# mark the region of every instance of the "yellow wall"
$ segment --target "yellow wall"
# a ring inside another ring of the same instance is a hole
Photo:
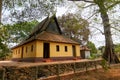
[[[36,57],[43,57],[43,42],[41,41],[37,41],[36,44]]]
[[[80,53],[80,45],[75,45],[76,47],[76,56],[80,57],[81,56]]]
[[[13,52],[12,57],[15,58],[21,58],[21,48],[19,47],[14,49],[13,48]]]
[[[22,47],[24,48],[23,51],[23,58],[34,57],[36,56],[36,41],[33,41],[33,42],[26,44],[22,46],[21,46],[18,47],[13,49],[13,58],[21,58],[22,51]],[[33,51],[31,51],[31,47],[33,44]],[[27,53],[26,50],[26,46],[27,48]]]
[[[68,57],[66,56],[70,57],[73,57],[72,44],[68,44],[60,43],[50,43],[50,57]],[[76,56],[78,56],[79,58],[80,54],[80,49],[79,45],[74,45],[76,48]],[[56,51],[56,45],[59,45],[60,51]],[[65,52],[65,46],[67,46],[67,52]]]
[[[42,41],[33,41],[33,42],[26,44],[22,46],[18,47],[14,49],[13,50],[13,58],[21,58],[22,48],[23,47],[24,47],[23,56],[23,58],[36,57],[42,57],[43,59],[43,46],[44,42]],[[72,44],[68,44],[60,43],[49,42],[50,44],[50,57],[73,57]],[[76,48],[76,57],[80,57],[80,46],[78,45],[74,45]],[[61,50],[57,51],[56,50],[56,45],[59,45],[59,49]],[[31,53],[31,47],[33,44],[33,50]],[[67,46],[67,52],[65,52],[65,46]],[[26,51],[26,46],[27,48],[27,54]]]
[[[73,57],[72,49],[72,45],[71,44],[59,43],[50,42],[46,42],[46,43],[50,43],[50,57],[68,57],[66,56],[70,57]],[[43,46],[44,42],[42,41],[37,41],[36,44],[37,42],[36,49],[36,57],[43,57]],[[80,57],[80,46],[78,45],[74,45],[76,48],[76,56]],[[59,49],[61,50],[57,51],[56,50],[56,45],[59,45]],[[67,46],[67,52],[65,52],[65,46]]]
[[[50,57],[63,57],[72,56],[72,46],[70,44],[56,43],[50,43]],[[56,50],[56,45],[59,45],[59,49],[61,50],[57,51]],[[67,46],[68,50],[66,53],[64,47]]]
[[[35,57],[36,55],[36,42],[35,41],[30,43],[29,43],[25,45],[24,46],[24,53],[23,57],[25,58],[30,57]],[[31,51],[31,47],[33,44],[33,51]],[[26,46],[27,48],[27,53],[26,50]]]

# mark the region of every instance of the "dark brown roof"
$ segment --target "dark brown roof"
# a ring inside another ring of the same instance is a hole
[[[29,36],[31,36],[35,34],[38,30],[42,30],[41,29],[44,25],[46,22],[48,25],[48,21],[49,17],[46,18],[35,27],[32,31]]]
[[[57,42],[66,43],[75,44],[79,44],[79,43],[74,41],[71,39],[67,38],[63,36],[60,28],[58,24],[57,19],[55,16],[53,16],[50,18],[48,17],[36,26],[31,33],[28,38],[27,38],[18,45],[14,47],[13,48],[17,47],[32,41],[37,39],[38,40],[42,41]]]
[[[37,39],[43,41],[57,42],[65,43],[78,44],[80,43],[74,41],[71,39],[65,37],[61,35],[48,32],[45,31],[43,32],[42,33],[37,35],[36,38]]]
[[[51,18],[48,17],[46,18],[41,22],[34,28],[29,36],[29,38],[35,35],[36,34],[38,34],[43,31],[50,31],[48,30],[47,30],[49,26],[53,19],[54,21],[54,22],[56,25],[57,31],[58,29],[58,34],[62,34],[62,32],[60,28],[56,17],[54,16],[50,17]]]
[[[80,49],[83,50],[90,51],[92,49],[90,49],[86,46],[81,46]]]
[[[27,40],[26,40],[22,42],[18,45],[14,47],[13,48],[17,47],[32,41],[35,40],[45,41],[52,42],[64,43],[71,44],[78,44],[80,43],[76,42],[69,38],[65,38],[67,37],[61,35],[48,32],[44,31],[39,34],[35,36],[33,36]]]

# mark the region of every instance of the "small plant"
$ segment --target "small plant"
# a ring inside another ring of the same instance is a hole
[[[104,70],[108,70],[109,68],[108,62],[104,59],[103,59],[101,63],[101,65]]]
[[[88,58],[93,60],[94,59],[96,59],[96,55],[95,54],[91,54],[92,55]]]

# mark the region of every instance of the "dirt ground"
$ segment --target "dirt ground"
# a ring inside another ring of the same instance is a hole
[[[120,65],[116,65],[118,66],[111,67],[110,69],[106,70],[101,69],[97,70],[95,70],[87,72],[82,73],[75,75],[77,76],[69,80],[120,80]]]
[[[60,79],[58,78],[54,78],[44,79],[42,80],[120,80],[120,64],[116,65],[113,66],[109,68],[111,69],[106,70],[102,69],[93,70],[85,72],[78,73],[74,75],[75,74],[66,75],[68,76],[61,76]]]

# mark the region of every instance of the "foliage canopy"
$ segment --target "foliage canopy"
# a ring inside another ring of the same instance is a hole
[[[58,18],[59,23],[63,31],[65,36],[69,36],[68,37],[73,39],[81,43],[82,44],[83,44],[88,41],[89,35],[90,34],[89,25],[88,21],[78,16],[77,16],[74,14],[68,13],[70,14],[63,15],[63,16]]]

